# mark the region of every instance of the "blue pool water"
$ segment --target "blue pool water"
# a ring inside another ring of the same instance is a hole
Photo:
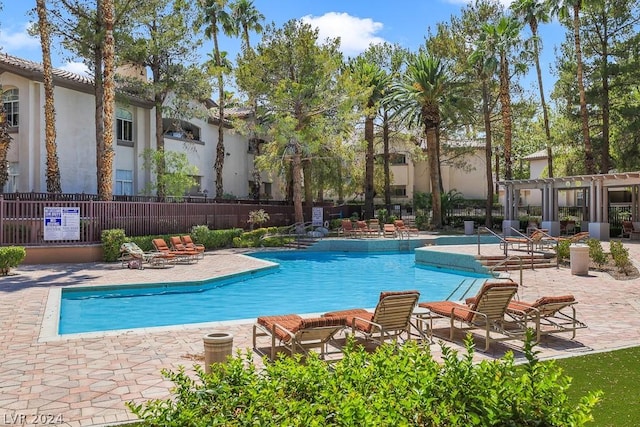
[[[457,300],[476,293],[486,277],[478,274],[416,266],[414,253],[373,253],[313,252],[286,251],[255,254],[256,257],[278,263],[279,267],[261,272],[206,282],[180,284],[170,283],[151,285],[63,289],[60,312],[59,334],[63,334],[243,319],[255,318],[262,315],[297,313],[316,313],[357,307],[370,308],[375,307],[380,291],[418,289],[421,293],[421,301],[452,299]],[[200,262],[216,262],[205,259]]]

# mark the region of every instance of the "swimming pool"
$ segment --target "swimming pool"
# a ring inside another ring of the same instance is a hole
[[[258,258],[278,263],[279,267],[251,274],[199,283],[120,286],[93,288],[66,288],[62,290],[58,333],[65,334],[244,319],[252,319],[262,315],[297,313],[316,313],[358,307],[375,308],[380,291],[416,289],[421,292],[421,301],[450,299],[458,300],[475,293],[487,276],[471,273],[425,267],[414,264],[414,252],[392,253],[316,252],[284,251],[252,254]]]

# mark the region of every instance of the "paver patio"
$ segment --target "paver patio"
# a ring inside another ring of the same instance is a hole
[[[194,265],[179,265],[171,269],[127,270],[116,264],[103,263],[75,265],[20,266],[11,276],[0,278],[0,425],[33,425],[48,420],[64,426],[110,425],[135,419],[125,406],[126,401],[168,397],[171,383],[163,380],[160,374],[162,368],[174,369],[181,365],[188,369],[194,365],[193,356],[203,353],[203,336],[215,329],[224,329],[234,334],[234,350],[251,348],[251,323],[240,321],[127,331],[118,333],[99,333],[66,338],[59,337],[43,338],[42,333],[49,291],[63,286],[162,282],[178,276],[181,280],[197,280],[250,270],[261,265],[262,261],[228,250],[207,253],[204,259]],[[577,308],[580,318],[590,327],[579,331],[574,342],[562,336],[545,338],[538,348],[542,358],[561,357],[640,345],[640,280],[617,281],[605,273],[591,271],[588,276],[573,276],[568,268],[542,268],[524,271],[523,286],[519,293],[520,299],[531,300],[543,295],[574,294],[579,302]],[[476,359],[501,357],[508,349],[521,357],[519,341],[494,343],[488,353],[477,352]],[[640,242],[624,241],[636,266],[640,260]],[[476,246],[438,246],[436,250],[476,253]],[[483,245],[483,253],[499,252],[497,245]],[[435,357],[440,357],[440,346],[436,343],[430,347]],[[463,349],[459,342],[446,344],[457,349]],[[423,294],[421,302],[429,299]]]

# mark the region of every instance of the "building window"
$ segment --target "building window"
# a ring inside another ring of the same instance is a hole
[[[189,122],[183,120],[163,118],[163,131],[165,135],[174,138],[186,140],[198,143],[202,143],[201,138],[201,132],[200,128]]]
[[[392,197],[406,197],[407,193],[406,192],[406,186],[402,185],[393,185],[391,186],[390,187],[390,192]]]
[[[390,164],[395,165],[402,165],[407,164],[406,160],[406,156],[405,154],[401,154],[393,153],[394,154],[390,154],[389,161]]]
[[[202,176],[191,175],[190,178],[192,178],[194,182],[194,185],[188,190],[187,194],[190,195],[197,195],[202,193],[201,187],[202,180]]]
[[[17,183],[19,175],[19,164],[16,162],[8,162],[8,178],[6,183],[2,191],[6,193],[13,192],[18,192]]]
[[[7,122],[10,127],[18,127],[19,123],[19,93],[18,89],[10,89],[6,91],[2,95],[6,118]]]
[[[272,183],[264,182],[263,184],[264,188],[264,192],[263,197],[267,199],[271,199],[273,197],[272,194]]]
[[[133,142],[133,116],[131,112],[125,109],[120,108],[116,108],[116,137],[118,141],[127,142]]]
[[[133,172],[130,170],[126,170],[116,169],[116,181],[114,191],[115,195],[133,195]]]

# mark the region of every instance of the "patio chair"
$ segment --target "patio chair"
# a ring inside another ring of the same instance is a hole
[[[175,257],[173,255],[157,252],[144,252],[135,242],[124,242],[120,248],[120,255],[119,259],[124,267],[139,269],[144,269],[144,264],[147,263],[151,266],[158,267],[172,266]]]
[[[634,232],[634,228],[633,223],[632,221],[622,221],[622,232],[620,237],[625,238],[631,238],[632,233]]]
[[[381,292],[378,303],[373,313],[363,308],[350,309],[326,313],[322,317],[346,317],[347,326],[351,328],[354,335],[358,333],[364,336],[365,340],[371,340],[381,344],[387,339],[391,339],[395,341],[405,333],[410,336],[411,322],[414,318],[413,313],[420,295],[415,289],[407,291],[393,291]],[[417,330],[421,335],[423,331]]]
[[[392,224],[384,224],[383,229],[383,235],[385,238],[388,237],[394,238],[398,237],[398,232],[397,234],[396,227]]]
[[[571,340],[575,338],[577,329],[587,328],[587,325],[577,319],[575,307],[577,303],[573,295],[563,295],[561,296],[544,296],[531,303],[521,301],[513,300],[508,304],[507,315],[519,322],[523,322],[526,324],[533,324],[533,327],[536,332],[536,341],[540,341],[541,336],[556,333],[572,332]]]
[[[341,222],[341,227],[338,228],[338,236],[342,235],[346,237],[347,236],[352,237],[356,235],[357,231],[354,229],[353,224],[350,219],[342,219]]]
[[[194,248],[187,248],[182,241],[181,236],[170,236],[170,245],[171,245],[170,249],[175,252],[184,252],[190,254],[197,259],[203,258],[203,252],[200,251]]]
[[[154,247],[158,252],[175,257],[176,262],[185,262],[189,263],[197,260],[197,253],[193,251],[188,251],[172,250],[167,244],[163,238],[157,238],[152,240],[152,243]]]
[[[358,220],[360,221],[356,221],[356,233],[360,233],[363,236],[370,237],[370,235],[375,231],[370,228],[369,227],[366,221],[362,220],[363,221]]]
[[[260,354],[266,354],[273,362],[279,349],[284,350],[291,355],[298,353],[308,354],[309,350],[313,348],[319,348],[321,357],[324,358],[327,353],[327,345],[346,325],[346,317],[325,317],[303,318],[296,314],[268,316],[259,317],[253,327],[253,350]],[[271,340],[266,353],[258,346],[257,337],[271,336]]]
[[[373,218],[369,220],[369,224],[368,226],[371,234],[375,233],[377,238],[381,235],[382,231],[380,227],[380,223],[378,219],[377,218]]]
[[[405,224],[403,220],[394,220],[394,225],[399,233],[403,233],[409,236],[413,234],[414,235],[419,235],[419,230],[418,228],[409,226]]]
[[[505,318],[508,305],[517,291],[518,287],[516,283],[510,280],[488,280],[481,288],[470,305],[449,301],[426,302],[420,303],[419,307],[424,308],[430,311],[432,320],[439,317],[449,319],[450,323],[449,330],[449,339],[453,340],[455,330],[467,331],[476,329],[483,330],[485,337],[485,352],[489,349],[491,341],[502,341],[525,338],[526,329],[525,322]]]
[[[202,254],[202,258],[204,256],[205,248],[205,246],[201,244],[196,244],[192,239],[190,235],[184,235],[180,237],[184,246],[189,250],[195,250]]]

